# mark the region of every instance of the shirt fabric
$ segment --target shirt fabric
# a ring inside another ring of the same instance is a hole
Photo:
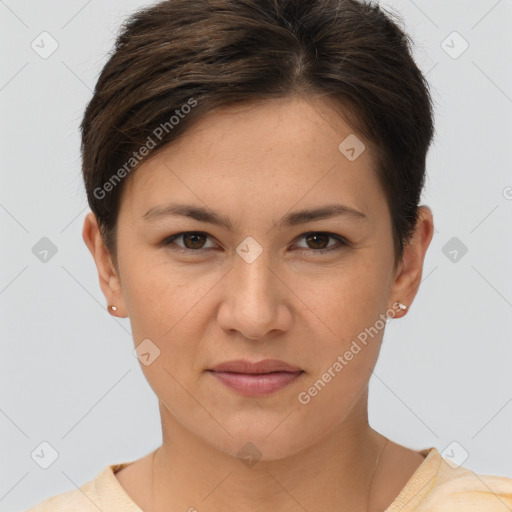
[[[443,458],[435,446],[419,451],[425,458],[393,502],[384,512],[512,512],[512,478],[500,476],[478,475],[463,466],[452,467],[452,463]],[[108,465],[97,476],[79,488],[45,499],[25,512],[99,512],[141,512],[142,510],[129,496],[116,478],[115,473],[131,462]]]

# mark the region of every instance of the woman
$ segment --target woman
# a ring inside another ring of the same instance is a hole
[[[425,255],[433,235],[432,210],[419,202],[425,178],[425,159],[434,133],[431,97],[426,82],[411,56],[410,39],[381,8],[354,0],[168,0],[140,11],[127,21],[102,72],[81,124],[84,180],[91,212],[84,219],[83,238],[95,261],[101,286],[111,315],[130,318],[136,351],[144,374],[159,400],[163,439],[161,447],[139,460],[109,466],[80,488],[48,499],[29,510],[36,512],[76,509],[82,511],[302,511],[512,511],[512,479],[477,474],[442,457],[435,447],[414,451],[379,434],[368,425],[368,383],[379,354],[386,322],[405,316],[419,289]]]

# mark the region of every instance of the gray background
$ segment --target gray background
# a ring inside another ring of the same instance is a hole
[[[110,317],[100,288],[93,260],[80,235],[88,208],[81,180],[78,125],[121,22],[131,11],[149,2],[131,0],[47,1],[0,0],[2,63],[0,72],[1,154],[0,222],[3,244],[0,269],[1,346],[0,363],[0,512],[22,510],[49,496],[79,487],[109,464],[137,459],[159,446],[161,439],[157,402],[134,356],[129,320]],[[398,10],[415,42],[415,58],[431,84],[436,107],[436,139],[428,158],[428,178],[423,201],[433,209],[436,231],[426,258],[421,289],[407,316],[388,325],[381,354],[370,384],[370,423],[377,431],[415,450],[434,446],[477,473],[512,476],[512,341],[510,331],[512,313],[512,176],[509,152],[512,138],[512,0],[453,1],[396,0],[380,3]],[[51,39],[39,35],[46,30],[60,46],[46,59],[31,47],[39,44],[40,52],[51,49]],[[40,467],[51,454],[42,442],[51,443],[59,456],[47,470]],[[42,260],[45,236],[58,250]]]

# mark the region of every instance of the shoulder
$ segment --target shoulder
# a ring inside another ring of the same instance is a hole
[[[455,466],[452,459],[444,458],[434,446],[420,451],[425,459],[393,502],[384,512],[512,512],[512,479],[507,477],[479,474],[463,466]]]
[[[121,464],[114,464],[106,467],[102,470],[92,479],[88,481],[78,488],[56,495],[47,498],[23,512],[97,512],[100,510],[108,512],[113,504],[116,510],[123,510],[125,503],[129,503],[129,499],[123,492],[115,480],[114,472],[120,468],[126,465],[126,462]]]
[[[510,512],[512,508],[512,479],[508,477],[478,474],[464,467],[453,467],[443,458],[436,478],[433,487],[417,510],[423,512]]]
[[[94,499],[96,493],[94,481],[90,481],[82,486],[81,488],[72,490],[47,498],[28,509],[24,512],[97,512],[98,508],[91,499]]]

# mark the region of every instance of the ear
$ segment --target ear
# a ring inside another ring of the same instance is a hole
[[[409,308],[403,312],[399,310],[394,317],[404,316],[409,309],[415,297],[421,282],[424,259],[433,236],[434,229],[432,212],[428,206],[420,206],[418,219],[413,236],[408,244],[404,246],[404,253],[391,289],[390,296],[392,302],[388,307],[396,311],[393,305],[398,301],[406,305]]]
[[[107,304],[116,306],[117,310],[110,313],[114,316],[121,317],[127,317],[126,309],[120,279],[111,256],[103,241],[96,217],[92,211],[85,216],[82,234],[83,239],[94,259],[98,272],[100,287],[107,301]]]

